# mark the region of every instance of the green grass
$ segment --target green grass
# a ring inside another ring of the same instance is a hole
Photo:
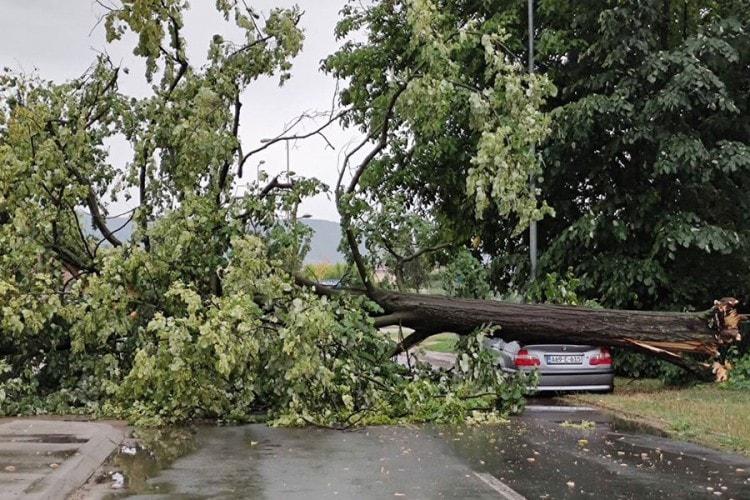
[[[427,351],[447,353],[451,353],[456,351],[456,345],[459,337],[455,334],[449,333],[442,333],[430,337],[418,345],[418,348]],[[392,341],[397,342],[399,341],[399,333],[397,328],[390,327],[386,332]]]
[[[442,333],[429,338],[420,344],[420,347],[427,351],[444,352],[455,352],[458,336],[450,333]]]
[[[617,378],[613,394],[606,395],[594,394],[572,395],[565,397],[578,402],[592,404],[612,411],[631,419],[638,420],[661,430],[674,437],[721,449],[735,451],[750,456],[750,391],[722,389],[718,384],[701,384],[689,387],[681,387],[677,388],[666,386],[660,381],[651,379],[635,380]]]

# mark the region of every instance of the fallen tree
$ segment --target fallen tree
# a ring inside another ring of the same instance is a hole
[[[725,380],[727,366],[700,362],[683,354],[693,354],[709,359],[719,358],[721,347],[741,340],[740,323],[747,318],[736,311],[738,301],[733,298],[718,299],[712,309],[696,313],[681,313],[599,309],[571,306],[536,304],[519,304],[488,300],[466,299],[430,295],[410,294],[378,291],[372,298],[388,313],[376,319],[376,326],[400,325],[415,330],[397,346],[397,353],[406,350],[432,335],[443,332],[466,334],[486,326],[496,326],[500,328],[498,335],[507,340],[515,340],[525,343],[558,343],[569,342],[629,348],[655,356],[693,371],[713,370],[719,380]]]
[[[749,316],[738,313],[738,300],[729,296],[716,301],[711,309],[698,312],[674,312],[621,310],[561,305],[514,303],[492,300],[470,299],[435,295],[397,292],[370,287],[370,290],[357,290],[356,293],[364,293],[381,307],[385,313],[374,318],[375,327],[399,326],[413,330],[395,347],[394,356],[406,351],[434,335],[447,332],[465,336],[485,327],[498,327],[497,335],[508,341],[514,340],[523,343],[578,343],[626,348],[654,356],[701,375],[714,374],[717,381],[725,381],[731,366],[720,359],[722,348],[742,340],[741,325]],[[297,283],[304,286],[312,286],[317,294],[334,295],[342,292],[317,284],[298,276]],[[355,248],[354,254],[361,258]]]
[[[497,326],[502,337],[528,342],[581,342],[635,349],[695,371],[727,376],[721,349],[740,338],[736,299],[720,299],[711,311],[692,314],[655,313],[507,303],[404,293],[407,288],[422,288],[411,267],[459,263],[454,253],[484,255],[482,226],[493,225],[511,241],[520,241],[526,226],[551,211],[528,186],[528,177],[541,174],[541,162],[530,152],[549,134],[549,120],[542,106],[551,89],[544,77],[526,75],[503,55],[503,40],[490,22],[482,27],[443,21],[429,2],[403,4],[410,39],[396,45],[411,48],[394,71],[348,44],[326,61],[327,69],[351,84],[322,123],[303,133],[295,128],[308,114],[253,148],[241,137],[242,100],[250,83],[265,75],[278,74],[283,82],[303,39],[298,9],[272,11],[264,23],[244,2],[218,2],[219,18],[246,32],[241,41],[212,36],[207,65],[190,64],[183,29],[185,1],[167,0],[142,8],[126,0],[106,14],[105,28],[113,41],[129,31],[141,35],[136,54],[144,57],[152,93],[139,99],[120,92],[117,80],[126,73],[103,55],[81,78],[58,84],[23,75],[0,74],[0,356],[0,414],[84,411],[156,425],[200,418],[247,420],[261,414],[280,423],[349,426],[357,423],[458,422],[519,412],[527,382],[496,370],[490,355],[481,351],[479,330]],[[335,194],[349,256],[364,286],[359,290],[336,290],[291,277],[301,270],[308,232],[295,218],[301,201],[329,189],[316,179],[263,173],[259,154],[272,146],[318,135],[329,145],[324,128],[339,123],[359,126],[365,137],[343,154]],[[423,366],[400,366],[392,356],[443,330],[467,336],[461,347],[472,361],[438,374]],[[116,136],[128,138],[132,155],[125,171],[109,158],[108,140]],[[453,173],[456,181],[444,195],[415,192],[411,187],[440,183],[433,174],[442,168]],[[386,291],[371,278],[375,269],[390,262],[401,292]],[[415,330],[397,346],[374,328],[397,324]],[[527,281],[516,262],[503,267],[521,293]],[[462,153],[438,164],[432,146]],[[440,197],[462,208],[450,217],[439,211]],[[110,199],[131,200],[130,209],[117,216]],[[401,23],[401,6],[384,3],[394,22]],[[480,81],[463,70],[474,63],[483,67]],[[477,297],[489,295],[489,282],[483,287],[464,287]],[[247,182],[245,166],[258,161],[257,177]],[[341,23],[344,31],[359,24],[353,11]],[[719,293],[740,294],[722,281]],[[120,230],[132,221],[134,232],[129,238]],[[463,137],[460,147],[444,141]]]

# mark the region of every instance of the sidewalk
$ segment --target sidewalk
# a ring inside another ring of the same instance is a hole
[[[118,446],[128,431],[124,425],[97,422],[30,419],[5,419],[0,422],[0,499],[22,498],[27,499],[64,499],[87,481],[100,465]]]

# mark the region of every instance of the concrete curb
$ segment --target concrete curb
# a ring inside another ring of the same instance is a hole
[[[65,498],[73,493],[89,479],[97,469],[118,446],[125,436],[123,432],[105,424],[96,424],[100,426],[91,436],[88,442],[79,449],[79,454],[67,460],[52,474],[46,478],[37,487],[41,489],[38,494],[32,495],[28,498],[49,499]]]
[[[21,439],[26,435],[65,435],[86,441],[78,445],[76,453],[64,460],[54,471],[43,475],[40,479],[29,478],[31,483],[23,490],[22,494],[4,498],[20,498],[52,500],[64,499],[70,496],[90,478],[98,468],[119,445],[125,437],[125,431],[105,423],[91,422],[76,422],[60,420],[30,420],[16,420],[0,425],[0,433],[7,435],[16,435]],[[27,447],[31,453],[38,445]],[[56,444],[52,449],[59,448]],[[18,449],[17,445],[12,447]]]

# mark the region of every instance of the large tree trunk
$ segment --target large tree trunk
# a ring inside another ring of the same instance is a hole
[[[416,330],[397,347],[400,353],[435,333],[448,332],[466,334],[485,326],[496,326],[500,328],[498,335],[507,340],[517,340],[523,343],[564,342],[623,347],[645,352],[692,370],[714,372],[718,378],[723,378],[727,367],[719,363],[710,364],[696,359],[717,361],[720,346],[740,340],[739,324],[745,317],[736,312],[737,299],[727,298],[716,301],[712,309],[697,313],[652,312],[587,308],[581,307],[538,304],[519,304],[487,300],[464,299],[441,296],[399,293],[378,290],[370,297],[382,306],[386,314],[376,319],[376,327],[398,324]],[[697,355],[686,358],[685,353]]]
[[[730,366],[720,358],[720,348],[741,340],[740,325],[748,316],[737,313],[738,300],[730,297],[715,300],[712,308],[702,312],[687,313],[600,309],[560,305],[511,303],[492,300],[468,299],[434,295],[394,292],[372,288],[371,290],[348,290],[349,292],[366,294],[383,308],[384,314],[375,318],[375,327],[398,325],[415,330],[396,347],[395,355],[407,350],[427,338],[438,333],[449,332],[465,335],[484,327],[499,327],[498,335],[507,341],[516,340],[522,343],[576,343],[627,348],[660,358],[692,371],[715,375],[717,380],[725,380]],[[295,276],[299,285],[312,287],[320,295],[335,295],[343,291],[320,285],[300,276]]]

